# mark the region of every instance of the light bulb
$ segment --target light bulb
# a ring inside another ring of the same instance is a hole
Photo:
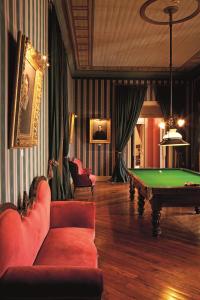
[[[177,123],[179,127],[183,127],[185,123],[185,120],[183,119],[178,119]]]
[[[158,126],[162,129],[165,129],[165,125],[166,126],[165,122],[161,121],[163,122],[160,122]]]

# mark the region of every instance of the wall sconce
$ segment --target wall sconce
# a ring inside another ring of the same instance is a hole
[[[75,118],[76,120],[78,116],[74,113],[69,113],[69,143],[70,145],[73,141],[74,130],[74,126]]]

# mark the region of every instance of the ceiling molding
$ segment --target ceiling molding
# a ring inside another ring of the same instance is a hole
[[[105,78],[112,79],[110,78],[127,79],[139,79],[137,80],[144,79],[142,80],[149,79],[164,79],[168,80],[169,78],[169,72],[153,72],[149,71],[144,72],[138,71],[135,72],[131,71],[109,71],[83,70],[76,70],[74,74],[71,76],[74,78]],[[182,80],[188,79],[188,73],[184,72],[174,72],[173,75],[173,79],[184,79]]]
[[[87,68],[92,66],[92,49],[93,41],[92,43],[93,23],[92,16],[94,15],[93,10],[93,0],[74,1],[68,0],[64,0],[63,4],[65,3],[67,13],[69,21],[69,25],[71,33],[72,41],[74,47],[75,57],[77,69],[83,68],[87,67]]]
[[[54,0],[54,3],[58,17],[61,30],[68,57],[69,66],[73,78],[83,77],[102,78],[115,78],[168,79],[169,75],[168,58],[165,63],[161,68],[158,63],[152,66],[149,63],[152,55],[144,57],[144,66],[132,66],[128,63],[124,65],[120,63],[120,58],[126,53],[122,50],[125,46],[123,42],[128,43],[127,46],[131,46],[132,37],[131,33],[132,27],[127,28],[128,35],[112,49],[117,49],[123,45],[116,57],[113,58],[113,53],[110,49],[110,55],[107,51],[101,52],[103,46],[109,53],[109,46],[113,47],[112,43],[117,41],[118,35],[122,38],[126,30],[116,34],[114,23],[118,26],[116,30],[121,30],[120,22],[126,21],[126,17],[135,25],[134,30],[136,37],[136,43],[137,47],[141,47],[141,51],[140,60],[145,54],[145,47],[143,46],[146,38],[149,53],[153,54],[153,44],[148,45],[148,34],[145,38],[145,32],[147,28],[152,35],[152,42],[159,43],[163,46],[166,41],[166,35],[168,41],[168,31],[161,33],[158,32],[158,37],[155,36],[155,32],[154,25],[147,24],[153,28],[147,27],[143,30],[144,24],[140,24],[141,20],[136,9],[140,6],[139,4],[145,1],[139,0],[132,2],[125,0],[124,5],[119,0],[107,2],[104,0]],[[200,51],[198,51],[181,66],[173,68],[173,74],[174,78],[183,79],[192,77],[193,72],[198,75],[200,62]],[[104,40],[104,35],[97,36],[101,30],[103,26],[106,35],[110,31],[110,40]],[[193,29],[186,27],[179,27],[175,33],[175,37],[178,33],[180,39],[180,30],[184,33],[185,28],[191,33]],[[101,54],[109,56],[104,58],[108,63],[103,66],[103,60],[101,61]],[[110,18],[111,26],[109,22],[109,10],[111,10],[112,20]],[[168,57],[168,49],[164,48],[166,52],[164,55]],[[130,11],[126,9],[131,7],[135,10]],[[115,40],[111,39],[113,34],[115,35]],[[133,53],[137,54],[137,50],[133,49]],[[158,53],[163,53],[161,48],[159,49]],[[102,63],[98,65],[99,58]],[[97,52],[94,51],[100,51],[97,58]],[[113,23],[113,18],[117,22]],[[200,21],[196,20],[196,25]],[[157,54],[157,58],[162,56]],[[106,25],[102,23],[107,21]],[[175,26],[184,26],[184,24]],[[177,57],[174,57],[175,62]],[[114,63],[111,62],[114,58]],[[105,5],[109,6],[107,9]]]

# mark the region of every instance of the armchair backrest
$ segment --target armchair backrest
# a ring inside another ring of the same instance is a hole
[[[80,160],[76,158],[74,158],[73,162],[77,165],[78,169],[78,174],[81,175],[83,174],[83,168],[81,160]]]
[[[69,169],[74,183],[76,184],[78,175],[79,175],[78,169],[78,165],[75,163],[71,161],[69,161]]]

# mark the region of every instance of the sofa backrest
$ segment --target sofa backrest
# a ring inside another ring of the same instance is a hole
[[[43,242],[48,232],[50,224],[50,204],[51,196],[50,189],[48,184],[45,180],[41,180],[38,185],[36,196],[36,200],[33,204],[32,208],[28,209],[27,216],[21,216],[17,210],[11,209],[7,209],[0,214],[0,278],[8,267],[15,266],[27,266],[32,265]]]

